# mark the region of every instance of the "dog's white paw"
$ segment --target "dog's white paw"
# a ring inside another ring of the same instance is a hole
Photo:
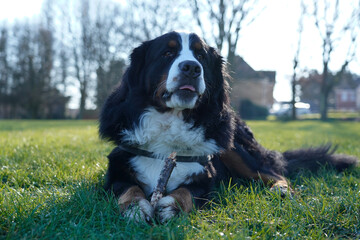
[[[123,215],[128,218],[134,221],[139,222],[144,221],[149,222],[154,216],[154,209],[153,207],[148,200],[144,199],[139,200],[136,204],[129,206],[129,208],[123,212]]]
[[[155,214],[156,218],[161,222],[159,223],[164,223],[179,214],[180,210],[177,204],[175,199],[171,196],[167,196],[162,198],[161,198],[155,207]]]

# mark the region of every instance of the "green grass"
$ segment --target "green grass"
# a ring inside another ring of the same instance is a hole
[[[337,111],[331,110],[333,111],[328,111],[328,121],[347,120],[356,120],[360,119],[360,111],[355,112],[345,111]],[[309,113],[311,114],[298,115],[297,118],[301,120],[318,120],[322,119],[320,113]],[[271,115],[266,118],[269,120],[290,120],[290,116],[277,117],[273,115]]]
[[[111,150],[113,146],[98,139],[97,132],[97,123],[93,121],[0,121],[0,239],[250,239],[297,239],[360,238],[360,167],[340,174],[324,169],[315,175],[305,172],[290,180],[296,192],[294,199],[281,199],[279,195],[271,192],[260,182],[232,180],[238,183],[234,186],[224,184],[214,193],[215,199],[203,209],[195,211],[188,216],[181,216],[164,225],[137,224],[121,217],[115,200],[103,193],[101,188],[107,164],[106,156]],[[338,152],[354,155],[360,158],[360,122],[321,122],[313,121],[291,122],[273,122],[255,121],[249,123],[260,142],[268,148],[279,150],[321,144],[330,141],[338,145]]]
[[[360,117],[360,111],[356,112],[337,111],[329,111],[328,113],[328,117],[330,120],[333,119],[343,120],[350,119],[359,119]],[[299,116],[300,119],[320,119],[320,114],[305,114],[307,115]]]

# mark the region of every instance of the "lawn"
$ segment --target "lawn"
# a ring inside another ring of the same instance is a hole
[[[164,225],[137,224],[121,217],[115,201],[101,190],[107,163],[106,155],[110,152],[113,146],[98,139],[97,132],[97,123],[93,121],[0,121],[0,239],[253,239],[283,239],[296,238],[301,239],[360,238],[360,167],[343,173],[337,173],[332,170],[322,169],[317,175],[304,172],[290,180],[296,192],[295,197],[282,199],[278,194],[271,192],[260,182],[232,180],[236,185],[225,183],[218,188],[215,199],[203,209],[195,211],[189,215],[177,218]],[[253,121],[249,123],[260,142],[268,148],[279,150],[322,144],[330,141],[338,146],[338,152],[354,155],[360,158],[360,123],[335,121],[331,122],[305,121],[295,122]]]

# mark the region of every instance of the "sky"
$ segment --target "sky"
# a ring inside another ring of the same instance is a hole
[[[42,0],[0,0],[0,19],[6,19],[13,20],[14,18],[18,18],[31,17],[39,14],[41,10]]]
[[[278,101],[287,101],[291,99],[290,82],[292,74],[292,64],[297,44],[298,35],[297,31],[300,12],[300,0],[273,0],[267,4],[266,8],[251,25],[243,29],[238,43],[237,52],[252,67],[256,70],[267,70],[276,71],[276,83],[274,91],[274,98]],[[317,30],[309,20],[305,23],[302,39],[302,47],[300,53],[299,67],[302,69],[314,69],[321,70],[321,40]],[[9,22],[16,18],[28,18],[38,15],[41,10],[42,0],[0,0],[0,20],[7,19]],[[341,46],[338,50],[334,52],[334,60],[330,65],[330,70],[335,71],[339,69],[343,60],[346,49],[342,49]],[[358,58],[349,65],[349,69],[353,72],[360,74],[360,56],[356,56]],[[343,17],[350,13],[352,8],[348,7],[341,12]]]

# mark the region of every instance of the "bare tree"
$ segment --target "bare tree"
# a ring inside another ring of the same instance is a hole
[[[1,27],[0,32],[0,118],[3,117],[7,117],[8,115],[7,110],[7,106],[9,103],[9,96],[10,78],[9,73],[10,75],[10,67],[8,61],[8,41],[9,35],[8,37],[9,32],[7,27],[4,23]]]
[[[297,74],[298,68],[299,58],[301,47],[302,36],[303,30],[303,23],[306,12],[306,7],[303,1],[301,1],[301,11],[298,24],[298,36],[296,50],[293,61],[293,74],[291,83],[292,93],[292,98],[291,102],[292,108],[292,115],[291,113],[292,120],[296,120],[297,116],[296,115],[296,99],[298,94],[297,93]]]
[[[125,61],[121,59],[117,59],[119,60],[114,60],[109,63],[109,66],[105,69],[100,66],[98,68],[96,72],[97,74],[97,79],[96,98],[95,102],[97,106],[99,110],[103,105],[105,101],[112,91],[114,90],[115,86],[119,85],[122,76],[125,70],[126,64],[125,66]]]
[[[59,70],[58,68],[60,80],[59,78],[58,83],[58,84],[62,86],[62,90],[64,94],[66,94],[68,85],[68,81],[67,81],[69,74],[69,66],[70,54],[68,46],[68,44],[65,40],[67,33],[67,18],[65,13],[62,13],[59,17],[61,20],[60,27],[59,38],[56,44],[57,44],[57,56],[59,60]]]
[[[108,96],[117,84],[119,84],[125,68],[125,62],[121,57],[119,53],[121,54],[124,41],[118,41],[124,38],[118,30],[124,28],[123,19],[119,19],[120,11],[119,7],[111,2],[106,2],[102,1],[98,3],[97,9],[98,9],[95,21],[94,39],[96,70],[96,88],[95,103],[98,109],[100,109]]]
[[[14,39],[14,50],[13,54],[17,57],[14,60],[12,78],[13,83],[12,86],[12,107],[16,113],[19,109],[23,109],[22,117],[31,118],[41,118],[40,110],[42,109],[42,94],[44,91],[44,82],[42,78],[40,78],[41,66],[37,53],[37,48],[39,45],[37,30],[38,26],[34,24],[28,24],[18,23],[13,27]]]
[[[320,108],[320,104],[319,99],[321,85],[322,77],[321,73],[315,70],[311,70],[309,71],[303,72],[299,77],[297,81],[298,84],[301,88],[300,96],[301,100],[310,103],[311,107],[313,110],[317,110]]]
[[[166,0],[156,0],[152,1],[142,0],[134,0],[128,2],[128,6],[122,10],[121,14],[126,20],[126,25],[124,25],[119,30],[124,37],[127,46],[133,48],[141,42],[152,39],[170,31],[177,30],[193,31],[193,27],[188,23],[192,21],[191,12],[186,3],[186,1]]]
[[[89,90],[93,80],[91,76],[92,71],[95,57],[94,52],[93,26],[90,11],[90,0],[82,0],[78,3],[81,5],[75,7],[76,10],[80,10],[74,13],[75,17],[74,19],[69,18],[68,23],[68,29],[70,34],[72,38],[71,48],[72,54],[72,60],[74,72],[74,76],[77,81],[79,85],[80,98],[79,105],[79,111],[78,118],[82,118],[85,111],[86,103],[89,96]]]
[[[48,117],[48,111],[50,104],[49,97],[53,92],[54,89],[52,80],[53,62],[53,39],[51,29],[48,28],[47,19],[45,22],[23,23],[16,24],[13,28],[13,37],[12,64],[11,79],[12,83],[11,90],[12,106],[16,117],[37,118],[44,118]]]
[[[44,92],[50,92],[54,84],[52,76],[52,72],[54,68],[55,53],[54,48],[55,39],[54,38],[54,32],[55,32],[53,24],[54,19],[53,18],[53,0],[45,0],[43,4],[42,17],[41,21],[39,25],[37,40],[38,42],[38,56],[40,60],[39,78],[41,78],[44,83]]]
[[[320,99],[320,112],[322,121],[327,119],[328,103],[328,97],[333,88],[338,82],[345,71],[348,65],[353,59],[355,55],[357,35],[358,37],[359,25],[360,4],[357,0],[356,5],[352,6],[353,10],[351,16],[346,16],[346,20],[339,18],[342,12],[341,5],[339,0],[334,1],[332,0],[321,0],[323,1],[313,0],[313,15],[315,20],[315,24],[322,40],[322,79]],[[330,70],[328,65],[331,62],[333,51],[342,44],[348,45],[348,52],[340,69],[336,73],[334,78],[329,77]],[[346,42],[346,38],[350,36],[350,42]],[[349,2],[344,3],[349,5]]]
[[[234,60],[237,46],[241,31],[245,27],[252,23],[265,7],[257,0],[218,0],[214,1],[206,0],[191,0],[192,10],[195,17],[204,37],[213,40],[220,51],[226,46],[227,48],[227,59],[230,64],[230,68]]]

